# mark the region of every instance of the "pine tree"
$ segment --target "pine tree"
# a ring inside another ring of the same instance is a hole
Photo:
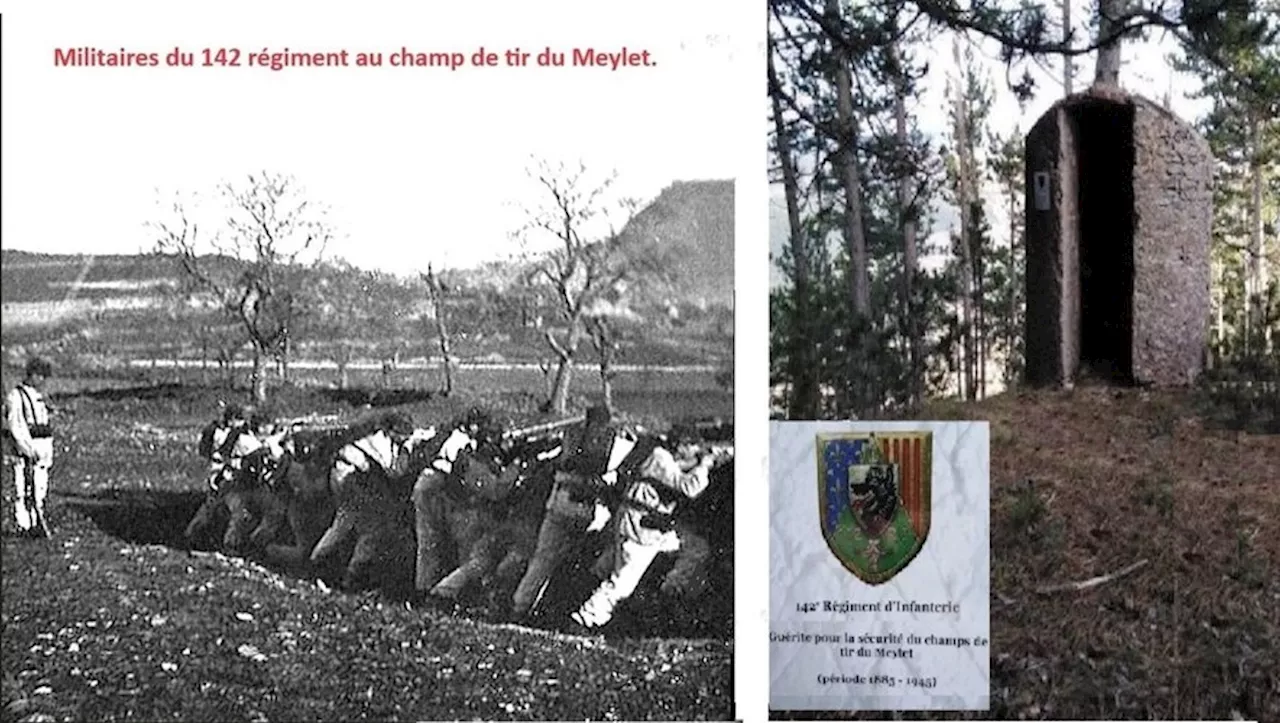
[[[1274,244],[1267,244],[1267,188],[1280,174],[1280,50],[1276,44],[1276,30],[1269,30],[1268,19],[1280,15],[1280,3],[1272,0],[1261,5],[1233,4],[1214,16],[1205,33],[1225,49],[1220,51],[1230,69],[1188,51],[1171,60],[1177,69],[1197,75],[1204,84],[1196,96],[1210,100],[1212,108],[1200,124],[1218,162],[1215,184],[1215,216],[1212,257],[1214,281],[1211,358],[1217,362],[1268,358],[1273,354],[1280,326],[1275,309],[1272,270],[1280,261]]]
[[[986,124],[993,98],[989,83],[977,70],[971,46],[962,53],[959,38],[953,44],[953,58],[958,74],[947,83],[951,102],[951,125],[948,167],[951,193],[949,199],[959,212],[959,227],[953,241],[956,306],[954,340],[958,347],[956,369],[958,373],[960,395],[967,399],[977,399],[985,395],[987,343],[985,291],[987,255],[990,249],[990,236],[987,232],[982,195],[984,179],[981,136]]]
[[[1007,137],[993,135],[989,140],[990,168],[1008,219],[1007,241],[995,249],[990,263],[991,292],[995,297],[992,312],[992,331],[1002,363],[1002,379],[1007,388],[1021,377],[1025,362],[1024,336],[1025,332],[1025,258],[1024,174],[1025,138],[1017,128]]]

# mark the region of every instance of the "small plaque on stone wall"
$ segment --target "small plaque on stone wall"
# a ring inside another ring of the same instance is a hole
[[[1036,210],[1043,211],[1050,210],[1051,205],[1050,182],[1050,176],[1047,171],[1034,172],[1033,180],[1034,192],[1034,198]]]

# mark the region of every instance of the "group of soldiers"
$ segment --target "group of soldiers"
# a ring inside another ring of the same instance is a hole
[[[605,532],[607,541],[592,570],[600,581],[591,594],[570,616],[569,627],[582,631],[600,628],[610,621],[619,603],[631,596],[659,554],[674,553],[677,559],[661,585],[664,592],[693,585],[710,551],[704,537],[674,514],[683,501],[699,497],[709,486],[713,467],[732,458],[732,446],[709,447],[616,425],[605,407],[590,408],[578,432],[538,456],[537,473],[553,476],[538,530],[536,547],[513,594],[512,611],[523,618],[536,608],[550,581],[588,533]],[[34,357],[26,366],[24,380],[5,397],[4,464],[16,492],[15,519],[19,536],[44,538],[51,536],[44,511],[53,457],[52,427],[42,391],[53,370],[48,361]],[[282,428],[268,415],[250,405],[230,405],[200,433],[199,454],[209,463],[207,483],[212,500],[223,486],[250,478],[266,482],[292,450],[291,428]],[[329,484],[337,489],[352,475],[376,470],[395,477],[406,455],[398,453],[425,432],[403,423],[353,441],[338,449],[328,467]],[[431,488],[430,478],[448,479],[463,456],[482,448],[490,450],[504,446],[496,430],[472,420],[445,435],[435,458],[415,493]]]
[[[527,616],[538,605],[551,579],[589,532],[605,532],[607,541],[592,570],[600,582],[564,625],[575,632],[590,632],[609,623],[619,603],[631,596],[659,554],[674,553],[677,558],[661,589],[683,585],[709,554],[705,539],[681,524],[675,513],[682,501],[697,498],[710,486],[712,468],[732,458],[732,446],[707,446],[617,426],[605,407],[590,408],[580,428],[555,448],[538,455],[537,473],[554,477],[538,530],[536,547],[513,594],[512,609],[517,617]],[[267,475],[286,453],[288,430],[278,429],[270,418],[249,406],[231,406],[202,432],[199,452],[210,464],[208,482],[212,494],[239,474]],[[329,466],[330,485],[339,489],[347,476],[376,469],[390,476],[399,475],[397,445],[406,445],[418,432],[410,426],[380,431],[340,447]],[[462,455],[502,447],[501,435],[478,424],[465,424],[447,433],[434,461],[420,479],[445,479],[467,465],[456,465]],[[432,487],[418,482],[414,504],[422,505],[418,492]]]
[[[552,464],[554,483],[539,532],[537,550],[514,594],[514,612],[525,615],[541,594],[551,575],[583,532],[607,529],[613,534],[592,570],[601,581],[589,598],[570,616],[574,625],[587,630],[602,627],[610,621],[617,606],[634,592],[658,554],[666,552],[681,556],[664,582],[664,590],[682,583],[681,574],[698,568],[708,553],[705,544],[687,544],[696,533],[678,526],[675,512],[681,501],[699,497],[709,486],[712,467],[733,457],[731,447],[707,448],[692,444],[676,445],[658,436],[615,429],[605,407],[591,408],[578,437]]]

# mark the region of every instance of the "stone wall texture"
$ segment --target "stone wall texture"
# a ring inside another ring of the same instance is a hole
[[[1149,102],[1137,102],[1134,120],[1135,148],[1134,196],[1136,219],[1135,237],[1134,332],[1133,362],[1135,378],[1140,382],[1164,385],[1191,384],[1203,368],[1203,351],[1207,342],[1211,279],[1210,256],[1213,205],[1212,192],[1213,158],[1207,142],[1197,132],[1159,106]]]
[[[1074,206],[1074,201],[1064,197],[1063,175],[1073,175],[1060,173],[1059,163],[1071,160],[1061,152],[1062,124],[1060,114],[1048,113],[1040,118],[1028,134],[1025,147],[1026,229],[1026,323],[1025,340],[1027,361],[1026,374],[1028,383],[1039,385],[1061,382],[1065,378],[1063,363],[1068,353],[1064,346],[1065,336],[1062,332],[1061,312],[1064,307],[1064,296],[1067,292],[1063,270],[1066,254],[1063,247],[1063,214],[1039,211],[1033,207],[1035,172],[1047,172],[1051,180],[1051,208],[1061,210],[1066,202]]]
[[[1072,384],[1080,368],[1080,211],[1077,201],[1079,179],[1077,152],[1089,141],[1078,137],[1071,110],[1082,104],[1112,103],[1133,109],[1134,282],[1131,355],[1135,383],[1175,387],[1192,383],[1201,371],[1208,330],[1213,159],[1206,141],[1189,125],[1151,101],[1113,89],[1093,88],[1059,101],[1037,121],[1026,137],[1026,234],[1027,251],[1026,380],[1031,385]],[[1036,208],[1034,173],[1049,172],[1052,183],[1050,209]]]

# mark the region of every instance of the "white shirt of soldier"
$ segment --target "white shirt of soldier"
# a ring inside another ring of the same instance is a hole
[[[245,456],[262,447],[264,443],[251,433],[243,423],[232,426],[218,427],[212,435],[212,453],[210,463],[209,486],[216,491],[222,482],[234,476],[234,471],[242,469],[242,461]],[[237,435],[226,457],[220,452],[226,444],[231,435]]]
[[[16,449],[12,449],[6,444],[5,454],[18,454],[27,459],[34,459],[38,466],[48,467],[52,465],[53,457],[53,438],[32,438],[30,430],[31,425],[47,425],[49,421],[49,413],[42,394],[36,389],[24,384],[10,391],[5,402],[5,423]]]
[[[262,446],[262,442],[250,432],[244,423],[216,428],[212,436],[212,460],[216,462],[237,460]],[[232,434],[237,435],[226,459],[223,459],[221,451]]]
[[[715,458],[708,456],[687,472],[683,471],[671,453],[664,448],[658,446],[638,469],[636,475],[637,480],[625,491],[625,497],[635,503],[622,505],[619,512],[618,534],[625,539],[645,545],[653,545],[664,551],[672,551],[679,548],[679,539],[674,530],[661,531],[642,525],[644,516],[651,510],[655,513],[668,515],[674,513],[675,501],[664,503],[653,485],[660,484],[675,490],[688,498],[698,497],[710,483],[710,470]]]
[[[414,429],[410,437],[401,444],[396,444],[387,432],[380,430],[345,446],[338,453],[330,479],[331,486],[335,491],[341,487],[344,480],[355,471],[368,472],[375,465],[394,476],[401,474],[408,461],[408,457],[415,445],[435,437],[435,428]]]
[[[338,461],[362,472],[367,472],[375,465],[393,474],[403,465],[405,452],[409,443],[397,445],[386,431],[379,430],[344,447],[339,453]]]
[[[628,503],[620,507],[613,552],[613,571],[571,617],[578,623],[588,627],[602,626],[611,619],[617,604],[631,595],[657,554],[679,550],[680,541],[674,530],[666,531],[655,530],[642,524],[646,511]],[[709,484],[709,472],[715,458],[709,455],[687,472],[683,471],[669,451],[658,446],[637,470],[636,479],[626,492],[626,497],[650,510],[668,514],[674,510],[674,503],[663,504],[653,485],[660,484],[670,487],[691,498],[700,495]]]
[[[469,449],[474,450],[477,444],[474,438],[459,429],[455,429],[445,441],[440,450],[437,458],[432,465],[435,469],[445,474],[449,474],[452,470],[453,465],[462,451]]]

